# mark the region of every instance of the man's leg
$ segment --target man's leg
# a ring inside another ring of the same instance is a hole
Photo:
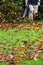
[[[26,14],[27,16],[28,8],[26,7],[23,14],[22,18],[25,18]]]
[[[29,13],[29,19],[33,20],[33,12],[31,10]]]
[[[25,17],[27,14],[29,8],[28,7],[28,0],[24,0],[25,4],[25,8],[22,18],[26,18]]]
[[[33,13],[34,9],[32,5],[29,5],[29,10],[30,8],[29,15],[29,19],[33,20]]]
[[[38,5],[34,5],[33,8],[34,6],[34,17],[36,17],[36,15],[38,12]]]

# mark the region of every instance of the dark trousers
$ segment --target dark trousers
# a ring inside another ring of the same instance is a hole
[[[23,13],[23,16],[21,17],[25,18],[29,11],[29,8],[27,7],[25,7],[25,9]]]

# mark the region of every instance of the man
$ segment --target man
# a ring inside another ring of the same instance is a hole
[[[32,21],[34,19],[34,15],[35,17],[37,12],[38,14],[38,8],[40,5],[40,0],[29,0],[29,17]],[[26,5],[27,5],[27,4],[26,3]]]

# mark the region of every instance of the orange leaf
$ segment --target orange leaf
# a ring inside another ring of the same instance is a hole
[[[15,59],[19,58],[19,56],[15,55],[12,57]]]
[[[17,50],[22,50],[22,48],[18,48]]]
[[[22,56],[26,56],[26,54],[21,54]]]
[[[13,65],[17,65],[19,64],[15,64]]]

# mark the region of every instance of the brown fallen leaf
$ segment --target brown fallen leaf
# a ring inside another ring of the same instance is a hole
[[[37,60],[38,54],[39,53],[35,53],[33,57],[34,60]]]
[[[2,42],[3,45],[6,45],[6,42]]]
[[[39,58],[43,59],[43,55],[39,57]]]

